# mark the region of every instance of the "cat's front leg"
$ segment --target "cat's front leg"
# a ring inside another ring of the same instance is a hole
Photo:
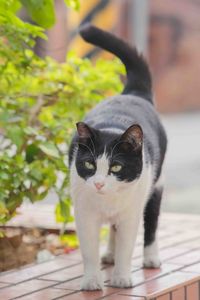
[[[88,212],[86,207],[85,210],[75,207],[75,217],[78,236],[79,238],[81,251],[83,259],[84,269],[84,275],[81,284],[81,290],[101,290],[103,287],[103,283],[102,276],[100,272],[99,251],[99,240],[100,222],[93,212],[89,211]]]
[[[129,218],[119,223],[117,227],[116,228],[116,236],[115,259],[115,265],[112,278],[111,281],[111,285],[115,287],[125,288],[132,287],[133,285],[131,277],[131,263],[133,250],[135,242],[138,229],[139,221],[139,217],[138,215],[134,221],[133,215],[131,219]]]
[[[111,227],[110,225],[109,239],[107,249],[105,253],[102,257],[101,261],[103,262],[101,263],[108,264],[114,264],[115,247],[115,233],[116,229],[114,225],[112,225]]]

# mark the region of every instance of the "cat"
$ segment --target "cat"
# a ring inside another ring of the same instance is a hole
[[[97,105],[86,115],[84,120],[77,123],[77,130],[72,139],[69,154],[71,193],[74,209],[77,232],[80,241],[80,245],[84,266],[84,274],[81,286],[81,290],[98,290],[103,288],[103,280],[100,270],[99,247],[99,233],[102,224],[106,222],[110,224],[109,240],[107,250],[102,259],[102,263],[115,264],[110,284],[112,287],[127,288],[133,285],[131,277],[131,260],[140,221],[144,216],[144,268],[158,268],[160,264],[156,234],[159,213],[163,187],[162,180],[162,167],[165,155],[167,144],[166,134],[154,106],[152,91],[152,80],[148,65],[142,56],[132,47],[112,34],[102,30],[90,24],[85,24],[80,29],[80,33],[84,40],[102,48],[116,55],[124,63],[127,74],[127,82],[121,95],[108,98]]]

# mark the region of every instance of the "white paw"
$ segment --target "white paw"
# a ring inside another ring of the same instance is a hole
[[[103,288],[103,281],[100,274],[98,275],[89,276],[85,275],[83,278],[81,284],[81,290],[102,290]]]
[[[112,279],[111,280],[111,286],[115,287],[124,288],[129,288],[133,286],[133,282],[132,281],[131,276],[117,275],[113,275]]]
[[[114,264],[114,254],[111,252],[107,252],[109,253],[106,253],[102,256],[101,261],[102,263],[107,264]]]
[[[145,257],[144,258],[143,264],[144,268],[158,268],[162,265],[161,264],[159,257],[154,255],[150,255]]]

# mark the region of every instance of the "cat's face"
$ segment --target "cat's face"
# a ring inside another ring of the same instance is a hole
[[[86,184],[95,192],[99,194],[105,194],[111,192],[117,192],[126,187],[128,183],[133,181],[140,176],[142,169],[142,149],[143,135],[141,127],[138,125],[134,125],[130,127],[121,135],[93,129],[84,123],[80,121],[77,125],[77,130],[79,138],[78,141],[78,149],[75,163],[77,172],[80,177],[84,179]]]

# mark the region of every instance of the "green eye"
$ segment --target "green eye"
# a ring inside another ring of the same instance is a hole
[[[111,167],[111,171],[115,173],[119,172],[122,168],[122,166],[120,165],[114,165]]]
[[[85,163],[85,167],[90,170],[93,170],[95,168],[94,164],[91,163],[86,161]]]

